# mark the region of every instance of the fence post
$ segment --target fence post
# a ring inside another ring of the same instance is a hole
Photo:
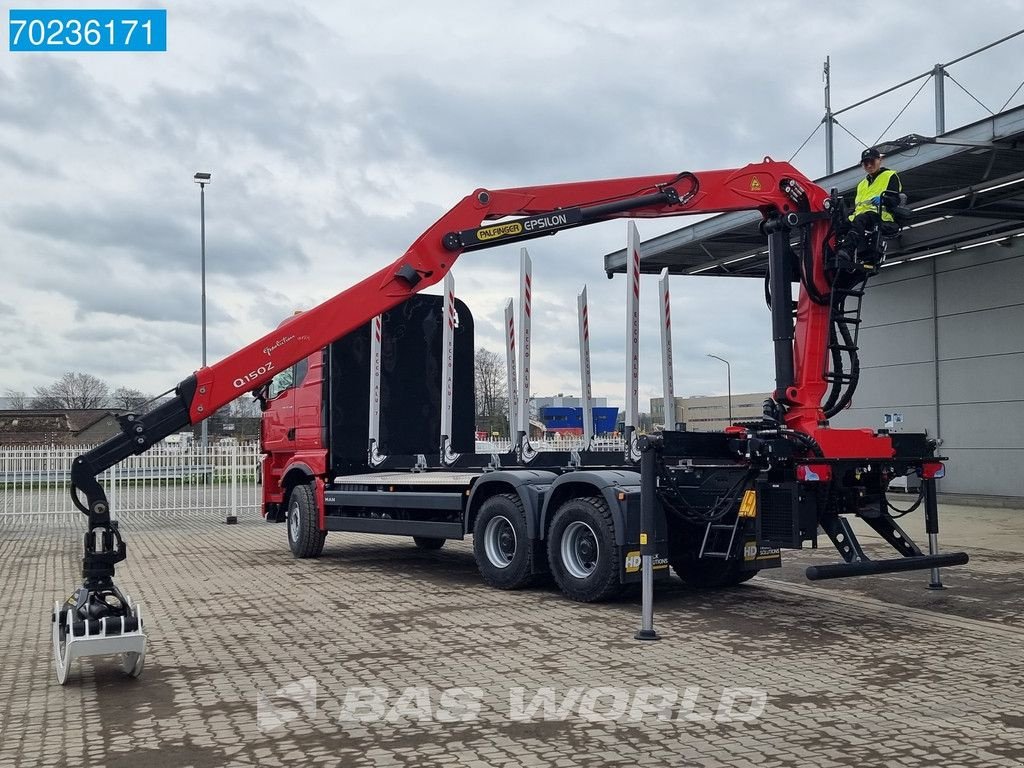
[[[230,445],[232,455],[231,470],[230,474],[231,478],[231,500],[230,513],[227,515],[225,523],[230,525],[237,524],[238,498],[238,458],[241,445]]]

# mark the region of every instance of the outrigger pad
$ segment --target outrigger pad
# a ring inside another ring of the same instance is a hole
[[[119,655],[122,671],[134,678],[140,676],[144,666],[146,643],[141,605],[132,603],[126,595],[124,599],[127,610],[125,614],[83,619],[77,612],[75,606],[77,593],[65,603],[56,602],[52,618],[54,658],[58,682],[63,686],[67,681],[71,666],[76,659],[89,656],[108,655]]]
[[[965,565],[969,560],[968,554],[961,552],[934,555],[925,555],[882,560],[864,560],[856,562],[810,566],[806,570],[806,577],[811,581],[836,578],[918,570]]]

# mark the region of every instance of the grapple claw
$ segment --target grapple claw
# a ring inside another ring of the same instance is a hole
[[[139,677],[144,667],[146,643],[141,605],[133,602],[114,588],[107,594],[92,593],[82,587],[63,603],[55,603],[52,619],[54,658],[57,680],[62,685],[66,684],[72,664],[77,659],[89,656],[120,655],[121,670],[132,677]]]

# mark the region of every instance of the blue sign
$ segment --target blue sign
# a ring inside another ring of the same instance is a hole
[[[141,10],[80,9],[70,10],[34,9],[10,9],[9,14],[9,50],[13,52],[105,51],[136,52],[161,52],[167,50],[167,29],[166,10]]]

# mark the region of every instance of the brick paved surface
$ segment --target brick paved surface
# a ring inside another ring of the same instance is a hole
[[[451,542],[440,552],[422,552],[403,539],[331,533],[321,560],[294,561],[286,548],[284,527],[246,520],[233,528],[209,521],[153,519],[126,522],[130,560],[118,570],[118,583],[146,605],[150,650],[141,679],[124,679],[112,661],[83,661],[66,687],[57,686],[51,665],[49,607],[77,583],[81,521],[0,522],[0,576],[7,610],[0,628],[0,765],[183,766],[331,765],[350,766],[878,766],[1019,766],[1024,764],[1024,625],[1019,554],[974,549],[970,567],[943,572],[951,589],[941,594],[922,590],[927,574],[905,574],[812,586],[802,579],[802,565],[833,556],[824,550],[789,556],[786,568],[733,590],[697,593],[674,581],[658,592],[656,624],[663,641],[644,645],[631,640],[640,614],[635,596],[602,607],[570,603],[549,586],[513,594],[485,588],[476,574],[469,542]],[[517,718],[519,702],[548,695],[571,712],[565,719]],[[765,696],[762,714],[744,722],[757,704],[758,690]],[[358,722],[352,703],[370,702]]]

